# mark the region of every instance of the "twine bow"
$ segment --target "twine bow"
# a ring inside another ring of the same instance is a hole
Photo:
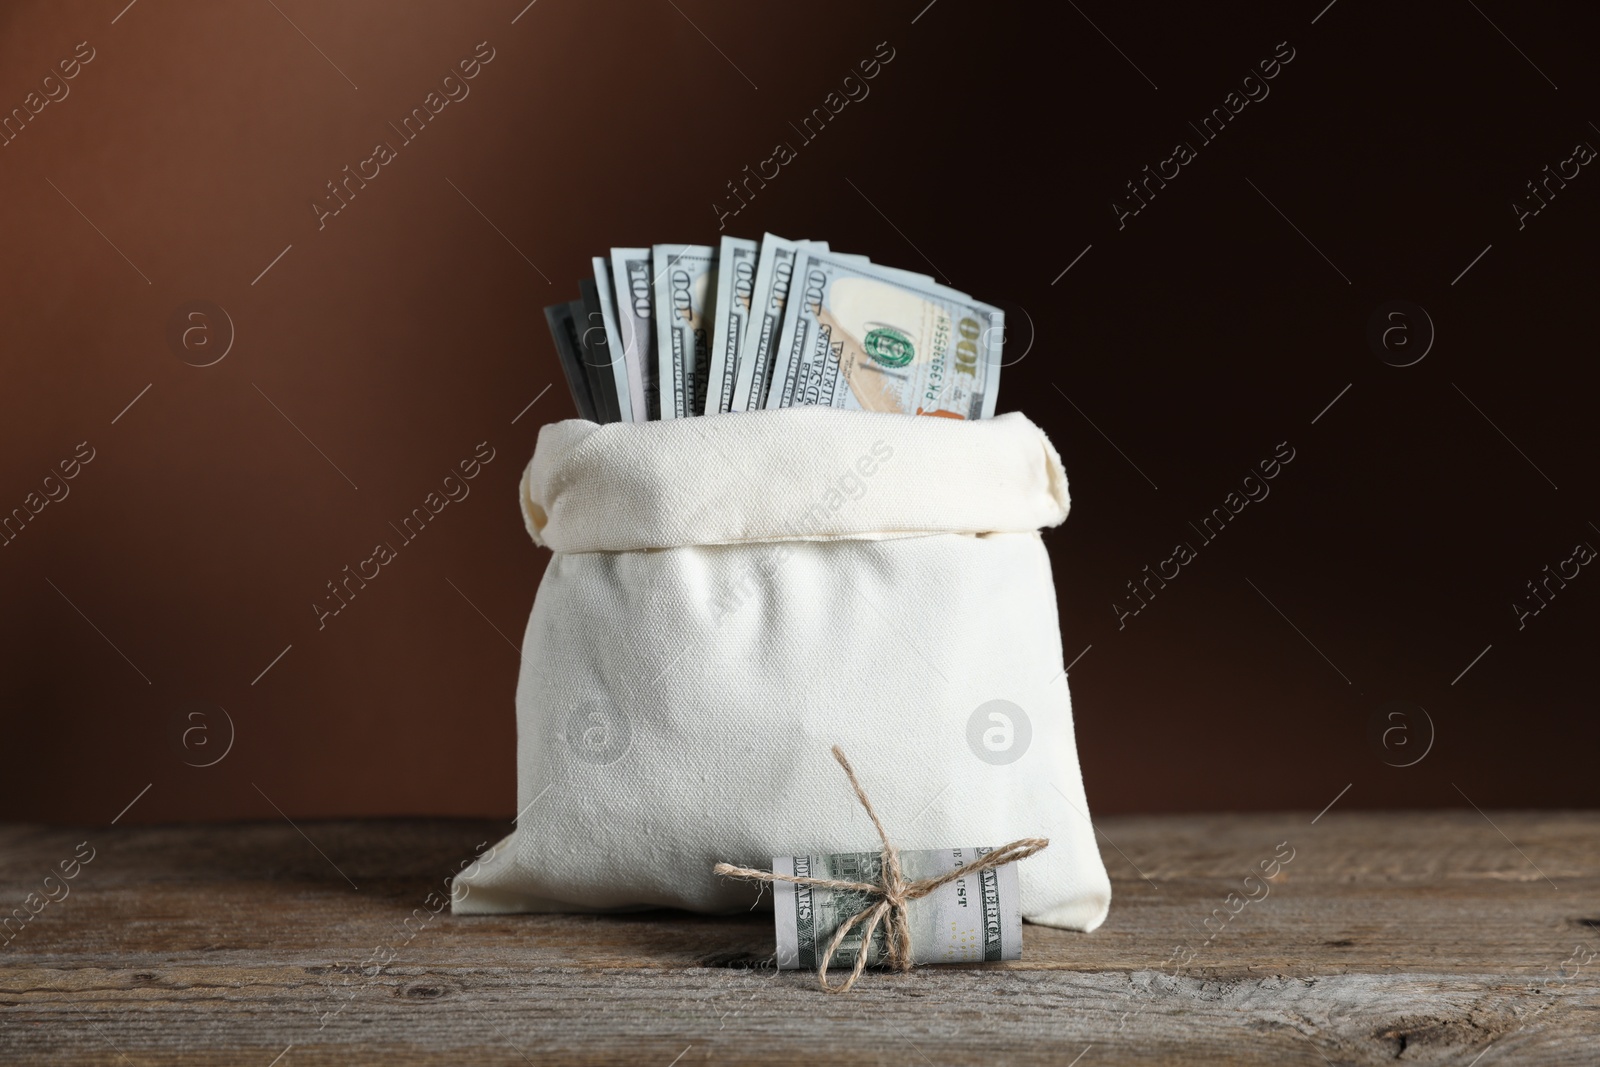
[[[896,970],[907,971],[913,967],[911,933],[906,911],[908,902],[927,896],[946,884],[980,871],[997,868],[1032,855],[1049,846],[1048,838],[1022,838],[999,847],[972,862],[935,877],[908,882],[903,876],[898,850],[888,839],[885,829],[842,750],[836,744],[831,753],[844,770],[857,797],[871,819],[882,843],[882,871],[880,884],[780,874],[721,863],[714,867],[715,874],[763,882],[783,881],[832,889],[862,892],[880,898],[839,925],[818,964],[818,981],[823,990],[832,993],[848,992],[863,971],[875,930],[881,922],[885,929],[886,965]],[[828,964],[846,937],[859,924],[864,924],[860,946],[851,975],[839,986],[827,981]]]

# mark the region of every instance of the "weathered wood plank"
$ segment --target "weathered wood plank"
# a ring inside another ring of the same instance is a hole
[[[870,975],[846,998],[817,993],[810,976],[772,972],[769,916],[716,919],[660,912],[621,917],[433,915],[445,878],[504,826],[462,821],[303,824],[315,847],[287,824],[106,830],[0,826],[0,912],[21,901],[83,839],[96,850],[63,900],[48,905],[0,950],[0,1060],[9,1063],[280,1063],[593,1062],[692,1063],[801,1056],[878,1063],[1055,1062],[1110,1062],[1375,1063],[1380,1061],[1594,1063],[1600,1038],[1600,814],[1498,813],[1436,813],[1221,816],[1105,819],[1103,847],[1117,894],[1107,924],[1090,936],[1028,926],[1020,964]],[[1233,913],[1223,900],[1283,840],[1296,852],[1265,896]],[[376,974],[360,969],[378,948],[395,961]]]

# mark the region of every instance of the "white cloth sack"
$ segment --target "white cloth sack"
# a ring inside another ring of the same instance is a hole
[[[1020,413],[975,422],[807,407],[631,424],[569,420],[545,426],[522,482],[522,507],[533,541],[553,549],[524,638],[518,690],[517,828],[455,882],[455,913],[588,912],[664,906],[719,913],[751,908],[758,888],[711,873],[717,861],[768,869],[774,856],[877,850],[877,836],[830,752],[837,743],[852,761],[893,842],[903,850],[998,845],[1025,836],[1049,837],[1050,848],[1019,864],[1023,917],[1054,926],[1091,931],[1106,917],[1111,892],[1090,820],[1077,758],[1050,565],[1038,528],[1062,523],[1069,507],[1065,474],[1049,439]]]

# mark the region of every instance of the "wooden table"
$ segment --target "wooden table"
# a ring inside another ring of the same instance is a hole
[[[658,1065],[756,1061],[911,1064],[1224,1062],[1258,1064],[1447,1063],[1478,1066],[1600,1063],[1600,813],[1429,813],[1105,818],[1101,842],[1116,894],[1108,922],[1090,936],[1028,926],[1022,963],[868,974],[849,996],[821,994],[812,975],[773,971],[770,916],[712,919],[660,912],[619,918],[434,915],[445,878],[506,826],[478,821],[386,821],[78,829],[0,825],[0,915],[48,887],[57,896],[0,948],[0,1062],[109,1064],[620,1063]],[[1286,841],[1294,858],[1246,905],[1243,878]],[[50,870],[92,850],[71,881],[43,883]]]

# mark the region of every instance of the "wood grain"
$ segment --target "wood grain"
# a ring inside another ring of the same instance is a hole
[[[909,1064],[1120,1063],[1365,1064],[1381,1062],[1595,1064],[1600,1048],[1600,813],[1341,813],[1310,814],[1106,818],[1101,842],[1116,894],[1108,921],[1091,935],[1027,926],[1021,963],[867,975],[850,996],[824,996],[809,975],[773,972],[770,915],[719,919],[660,912],[621,917],[433,915],[445,878],[506,827],[478,821],[378,821],[111,829],[0,825],[0,914],[10,912],[84,839],[96,850],[61,901],[49,904],[0,948],[0,1062],[97,1064],[606,1063],[674,1064],[791,1060]],[[1223,903],[1282,841],[1295,851],[1262,900]],[[392,964],[362,969],[378,949]]]

